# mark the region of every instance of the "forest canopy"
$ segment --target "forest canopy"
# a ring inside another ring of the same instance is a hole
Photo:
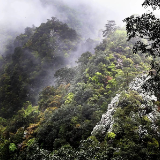
[[[63,23],[54,17],[48,19],[46,23],[41,23],[40,27],[27,27],[24,32],[16,37],[13,42],[9,43],[5,50],[5,55],[0,57],[0,159],[5,160],[40,160],[45,159],[58,160],[71,159],[84,160],[91,160],[95,159],[100,160],[114,160],[121,159],[130,160],[134,159],[141,160],[145,159],[150,160],[158,160],[160,156],[159,146],[160,142],[160,115],[159,88],[160,84],[159,73],[159,19],[154,16],[153,13],[145,13],[141,16],[131,16],[125,19],[126,25],[126,29],[117,26],[114,20],[108,20],[105,30],[102,32],[104,37],[101,41],[89,38],[85,41],[83,35],[79,35],[83,28],[75,17],[77,12],[57,1],[51,1],[45,0],[43,5],[54,4],[63,11],[64,9],[70,18],[68,21],[70,25]],[[160,6],[156,1],[146,0],[143,4],[143,6]],[[75,58],[78,57],[74,65],[70,65]],[[147,91],[154,91],[152,97]],[[77,22],[73,28],[74,22]]]

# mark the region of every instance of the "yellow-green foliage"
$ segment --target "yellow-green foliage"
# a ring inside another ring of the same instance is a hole
[[[10,143],[9,148],[9,150],[13,152],[17,149],[15,144],[14,143]]]
[[[95,83],[99,85],[101,85],[101,82],[104,76],[103,77],[102,73],[98,72],[97,71],[93,77],[89,77],[89,81],[90,80]]]
[[[71,121],[73,124],[76,124],[78,119],[78,117],[76,116],[72,118]]]
[[[128,100],[128,102],[132,103],[130,104],[135,104],[140,105],[142,101],[142,97],[135,91],[129,91],[128,93],[122,92],[120,99],[120,100],[123,99]]]
[[[106,89],[113,88],[115,88],[117,85],[117,83],[115,79],[110,79],[112,80],[108,80],[108,85],[107,83]]]
[[[121,37],[126,37],[127,35],[127,34],[126,30],[116,30],[114,34],[116,34],[114,35],[118,37],[116,38]]]
[[[74,94],[73,93],[69,93],[66,97],[65,104],[68,104],[72,102],[74,97]]]
[[[102,74],[98,72],[94,73],[98,76],[102,76]]]
[[[29,147],[35,143],[35,138],[31,138],[33,139],[29,139],[27,143],[28,148]]]
[[[147,143],[148,148],[154,149],[152,148],[158,148],[159,146],[159,145],[158,141],[154,138],[152,138],[152,140],[148,142],[148,145]]]
[[[116,134],[112,132],[108,132],[107,135],[108,138],[114,139],[116,136]]]
[[[123,60],[123,66],[126,67],[131,67],[129,66],[133,65],[133,61],[129,58],[126,58],[124,59]]]
[[[32,111],[32,105],[30,103],[25,111],[24,109],[25,113],[25,117],[29,115],[30,115],[30,114]]]
[[[97,143],[98,143],[98,141],[95,136],[91,136],[86,139],[91,140]]]

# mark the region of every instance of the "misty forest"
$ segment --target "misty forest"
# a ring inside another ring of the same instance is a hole
[[[160,19],[155,16],[153,12],[142,13],[142,15],[134,14],[126,17],[122,20],[123,26],[117,24],[115,20],[109,17],[101,23],[100,14],[94,15],[94,10],[87,5],[83,4],[79,5],[70,5],[64,1],[52,0],[37,0],[38,4],[50,11],[50,15],[46,15],[45,20],[38,25],[34,24],[23,28],[17,21],[17,29],[11,29],[13,25],[1,25],[0,28],[0,160],[160,160],[160,53]],[[160,3],[156,0],[145,0],[141,5],[142,8],[150,7],[154,11],[160,7]],[[98,27],[102,23],[102,28]]]

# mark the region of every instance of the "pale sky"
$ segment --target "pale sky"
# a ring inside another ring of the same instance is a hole
[[[46,22],[46,20],[51,18],[54,14],[53,10],[49,6],[48,8],[44,8],[39,1],[40,0],[0,0],[0,26],[2,26],[6,24],[10,27],[20,28],[17,26],[21,26],[21,28],[24,28],[33,24],[36,26],[40,25],[42,22]],[[148,10],[149,9],[144,9],[141,4],[142,4],[144,0],[63,0],[67,5],[72,6],[72,7],[77,6],[81,3],[83,3],[92,8],[92,12],[96,15],[96,14],[101,16],[96,16],[97,19],[97,17],[104,20],[104,24],[106,21],[106,19],[110,20],[110,19],[114,20],[119,24],[123,24],[122,20],[127,17],[133,14],[140,14],[140,15]],[[159,14],[160,16],[160,10],[155,12]]]
[[[24,32],[25,27],[30,27],[34,24],[37,28],[41,23],[44,23],[49,19],[56,16],[60,21],[62,21],[66,19],[66,15],[60,15],[60,14],[55,8],[48,6],[49,7],[44,7],[40,2],[40,0],[0,0],[0,42],[7,41],[7,39],[5,39],[5,35],[8,31],[12,31],[17,33],[17,35]],[[144,0],[56,0],[59,1],[63,1],[68,6],[71,8],[77,9],[78,11],[82,11],[82,13],[87,10],[87,15],[86,17],[82,17],[85,21],[89,22],[92,27],[98,32],[100,30],[105,28],[105,24],[107,23],[107,20],[115,20],[116,24],[119,26],[125,26],[125,23],[122,22],[122,20],[134,14],[138,14],[140,15],[146,12],[150,9],[152,12],[151,8],[144,9],[142,6],[142,2],[143,4]],[[87,6],[85,11],[83,8],[81,10],[82,4],[86,6]],[[154,12],[158,15],[160,15],[160,10]],[[94,31],[93,35],[97,35]],[[0,52],[2,52],[1,49],[0,47]],[[91,21],[88,20],[90,19]]]
[[[108,8],[110,10],[109,12],[114,14],[112,15],[109,14],[111,18],[119,21],[119,22],[123,19],[132,15],[133,14],[137,14],[142,15],[142,14],[147,12],[149,10],[158,16],[159,14],[160,16],[160,10],[154,11],[154,13],[151,7],[147,7],[146,10],[143,6],[142,8],[142,2],[143,4],[144,0],[92,0],[94,4],[95,3],[99,4],[99,6],[98,6],[100,10],[102,9],[106,9],[106,12]]]

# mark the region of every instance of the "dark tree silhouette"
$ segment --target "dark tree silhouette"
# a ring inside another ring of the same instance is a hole
[[[103,37],[106,37],[115,31],[117,28],[116,24],[114,20],[108,20],[108,22],[105,26],[106,28],[103,32]]]
[[[143,87],[148,91],[149,91],[153,92],[160,100],[160,75],[159,77],[160,69],[159,61],[160,60],[156,59],[160,57],[160,19],[156,18],[154,14],[151,12],[149,13],[145,13],[140,16],[138,15],[133,15],[123,20],[125,23],[126,21],[126,27],[128,39],[129,40],[133,38],[137,38],[136,41],[136,42],[133,48],[133,53],[142,53],[146,55],[144,56],[152,56],[151,67],[151,69],[154,69],[156,73],[157,74],[153,74],[152,78],[148,80],[146,84],[145,83]],[[149,6],[151,6],[153,10],[156,10],[157,7],[160,7],[160,1],[154,0],[145,0],[142,6],[146,8]]]

